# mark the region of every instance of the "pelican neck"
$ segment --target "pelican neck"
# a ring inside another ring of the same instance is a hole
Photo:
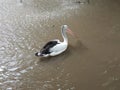
[[[68,38],[66,33],[66,29],[62,28],[61,30],[62,38],[63,36],[63,41],[64,43],[68,43]]]

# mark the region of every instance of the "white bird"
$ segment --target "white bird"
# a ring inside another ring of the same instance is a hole
[[[49,42],[44,45],[46,46],[42,46],[44,47],[40,50],[41,51],[34,54],[37,56],[46,57],[51,56],[55,56],[60,54],[66,50],[68,46],[68,39],[66,33],[67,32],[71,34],[73,37],[74,35],[74,33],[69,29],[67,25],[62,25],[61,28],[61,33],[63,38],[63,42],[61,42],[57,39],[50,41]]]

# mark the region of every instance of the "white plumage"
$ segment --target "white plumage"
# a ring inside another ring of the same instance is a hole
[[[67,49],[68,45],[67,43],[59,42],[61,43],[54,46],[54,47],[50,49],[50,53],[51,51],[50,56],[54,56],[59,54],[63,52]]]

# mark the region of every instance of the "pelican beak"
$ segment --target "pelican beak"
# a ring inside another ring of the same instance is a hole
[[[75,37],[75,34],[69,29],[67,29],[67,32],[74,37]]]

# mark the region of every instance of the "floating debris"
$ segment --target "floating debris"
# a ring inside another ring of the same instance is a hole
[[[74,3],[83,4],[88,3],[89,5],[90,1],[91,0],[87,0],[87,1],[82,2],[84,1],[77,1]]]

